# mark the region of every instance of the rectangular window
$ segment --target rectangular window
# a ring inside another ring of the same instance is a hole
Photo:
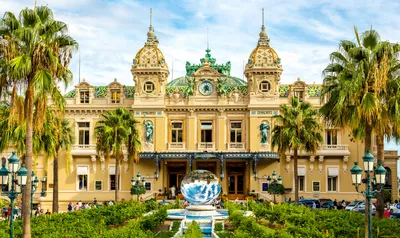
[[[320,182],[318,181],[313,181],[312,186],[313,184],[313,192],[319,192],[320,190]]]
[[[145,182],[145,187],[146,191],[151,191],[151,182]]]
[[[115,190],[116,188],[116,184],[115,175],[110,175],[110,190]]]
[[[264,192],[268,191],[268,183],[262,183],[262,191]]]
[[[79,144],[82,145],[89,145],[90,127],[90,123],[88,122],[78,122],[79,132]]]
[[[116,186],[116,166],[109,166],[109,190],[114,190],[115,192]],[[120,177],[118,181],[119,183],[119,190],[121,190],[121,182]]]
[[[89,169],[88,171],[88,166],[78,166],[77,170],[77,174],[78,190],[81,191],[87,191],[88,189],[88,175]]]
[[[205,122],[201,122],[201,142],[211,142],[213,141],[212,136],[212,132],[213,126],[212,122],[208,121],[203,121]]]
[[[97,191],[101,191],[102,189],[102,181],[95,181],[95,190]]]
[[[180,122],[172,122],[171,125],[171,142],[183,142],[183,122],[179,121]]]
[[[295,90],[294,93],[294,97],[296,98],[301,102],[302,102],[304,98],[304,94],[302,90]]]
[[[303,176],[298,176],[299,182],[299,191],[304,192],[305,190],[305,177]]]
[[[232,121],[230,124],[230,142],[233,143],[241,143],[242,141],[242,122],[240,121]]]
[[[328,191],[333,192],[337,191],[337,177],[328,177]]]
[[[329,145],[336,145],[338,144],[337,135],[337,129],[327,129],[326,132],[326,144]]]
[[[88,104],[89,102],[89,91],[85,90],[80,90],[80,103],[84,104]]]
[[[111,90],[111,103],[120,103],[121,95],[120,89],[116,89],[118,90]]]

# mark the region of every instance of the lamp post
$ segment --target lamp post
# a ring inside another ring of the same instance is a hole
[[[366,199],[366,204],[367,210],[366,214],[368,223],[368,228],[367,230],[369,238],[372,238],[372,218],[371,203],[371,199],[375,197],[377,192],[381,192],[383,186],[380,186],[380,190],[373,190],[372,185],[371,187],[371,182],[374,182],[375,184],[384,185],[385,181],[386,171],[382,164],[378,162],[378,166],[375,170],[375,178],[372,179],[370,173],[373,172],[374,156],[370,153],[370,149],[363,157],[364,171],[366,174],[366,178],[362,179],[362,174],[363,170],[359,167],[357,162],[353,163],[355,164],[350,171],[352,176],[352,182],[355,187],[357,192],[361,193]],[[366,191],[359,191],[359,186],[362,183],[366,183]]]
[[[46,196],[45,185],[47,179],[45,178],[47,177],[43,177],[41,178],[42,186],[41,197],[45,197]]]
[[[12,152],[12,156],[8,160],[8,170],[3,162],[2,167],[0,170],[1,182],[2,188],[2,192],[7,195],[10,200],[11,205],[10,228],[10,238],[14,237],[13,236],[14,204],[15,198],[22,192],[26,184],[27,179],[28,175],[28,171],[23,164],[19,169],[19,159],[16,155],[16,152]],[[4,191],[4,186],[9,186],[9,191]],[[20,186],[21,190],[17,190],[17,186]],[[9,177],[11,177],[11,181],[8,181]]]
[[[137,201],[139,201],[139,196],[142,188],[145,184],[146,180],[144,177],[141,179],[141,176],[139,171],[137,175],[137,181],[133,176],[131,180],[132,189],[133,193],[137,195]]]
[[[276,173],[274,170],[272,174],[272,180],[271,178],[268,174],[267,181],[269,186],[273,186],[274,202],[275,204],[276,200],[276,194],[278,185],[282,184],[282,180],[281,176],[277,176],[279,177],[277,179]]]
[[[39,181],[37,177],[35,175],[33,171],[32,172],[32,180],[33,178],[32,182],[31,197],[31,209],[30,214],[32,218],[33,208],[33,195],[35,192],[38,186]]]

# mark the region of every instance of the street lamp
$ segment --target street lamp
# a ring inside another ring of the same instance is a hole
[[[272,174],[272,180],[271,178],[268,174],[267,181],[267,182],[269,186],[273,186],[274,202],[275,204],[276,200],[276,194],[278,185],[281,185],[282,183],[282,177],[280,176],[276,177],[276,173],[274,170]]]
[[[144,187],[146,180],[144,177],[141,179],[140,180],[141,176],[139,171],[137,175],[137,179],[136,181],[134,177],[132,177],[131,182],[133,194],[136,194],[137,196],[137,201],[139,201],[139,196],[142,189],[142,187]]]
[[[371,180],[371,176],[370,174],[373,170],[374,156],[370,153],[369,149],[366,154],[361,158],[363,158],[364,170],[366,174],[366,178],[361,180],[363,170],[359,167],[357,161],[353,167],[350,171],[352,176],[352,182],[356,189],[356,191],[360,193],[366,198],[367,212],[366,214],[368,222],[368,238],[372,238],[372,224],[371,199],[375,197],[377,192],[381,192],[383,186],[380,186],[380,190],[373,190],[371,184],[372,180],[374,180],[374,183],[380,185],[384,185],[385,183],[386,170],[381,163],[378,163],[378,167],[375,170],[375,178]],[[361,184],[361,182],[366,183],[366,191],[359,191],[359,187]]]
[[[23,164],[19,169],[19,159],[16,155],[16,152],[12,152],[12,156],[8,160],[8,170],[3,162],[2,167],[0,170],[1,182],[2,188],[2,192],[7,195],[10,200],[11,204],[10,229],[10,237],[13,238],[13,228],[14,206],[14,201],[17,196],[22,192],[26,184],[28,175],[28,171]],[[9,186],[10,189],[8,191],[4,191],[6,186]],[[21,189],[17,191],[17,185],[21,187]],[[11,181],[8,181],[9,177],[11,177]]]
[[[33,171],[32,172],[32,182],[31,197],[31,209],[30,214],[32,218],[33,206],[33,194],[35,193],[38,186],[39,181],[37,177],[35,175]]]
[[[46,196],[45,185],[46,181],[46,177],[42,177],[41,179],[42,185],[41,197],[45,197]]]

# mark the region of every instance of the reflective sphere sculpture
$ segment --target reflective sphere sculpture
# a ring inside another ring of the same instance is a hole
[[[199,205],[204,204],[208,204],[215,200],[219,195],[222,189],[220,183],[219,185],[219,180],[214,174],[209,171],[205,170],[196,170],[191,172],[185,176],[181,183],[181,191],[183,196],[189,203]]]

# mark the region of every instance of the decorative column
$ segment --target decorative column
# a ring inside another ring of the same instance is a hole
[[[290,172],[290,168],[291,156],[289,155],[287,156],[286,157],[286,173],[288,174]]]
[[[128,158],[128,154],[124,154],[123,156],[124,168],[125,173],[127,173],[129,168]]]
[[[220,179],[223,180],[224,178],[224,155],[222,154],[220,154],[218,159],[220,160]]]
[[[91,155],[92,169],[92,170],[95,175],[96,171],[96,155]]]
[[[315,156],[310,156],[310,166],[309,167],[311,175],[312,174],[314,169],[314,166]]]
[[[322,164],[324,160],[324,156],[319,156],[319,166],[318,164],[319,170],[320,175],[322,173],[323,165],[324,164]]]
[[[100,158],[101,166],[101,170],[103,174],[105,171],[105,160],[104,156],[101,156]]]
[[[343,159],[343,171],[345,175],[347,173],[348,165],[349,156],[344,156]]]

